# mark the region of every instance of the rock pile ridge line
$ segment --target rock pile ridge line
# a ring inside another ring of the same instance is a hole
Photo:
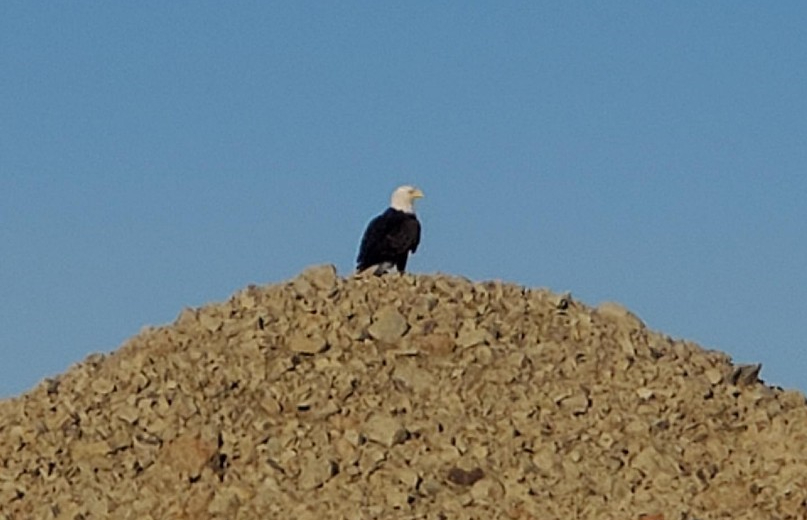
[[[582,519],[612,520],[807,519],[807,408],[803,394],[768,386],[758,379],[759,366],[735,366],[727,355],[650,330],[633,314],[613,302],[592,308],[567,296],[495,281],[477,282],[445,274],[342,278],[328,265],[309,268],[293,279],[272,286],[249,286],[224,302],[182,311],[173,324],[145,330],[108,355],[96,354],[20,396],[0,402],[0,520],[189,519]]]

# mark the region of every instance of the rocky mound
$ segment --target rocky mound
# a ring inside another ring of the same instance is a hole
[[[96,355],[18,398],[0,402],[0,518],[5,519],[342,519],[681,519],[807,519],[807,408],[803,394],[769,387],[757,380],[758,367],[735,367],[727,356],[650,331],[628,311],[610,303],[592,309],[568,297],[496,282],[475,283],[444,275],[341,279],[330,265],[309,269],[292,281],[268,287],[248,287],[225,303],[183,311],[173,325],[143,331],[111,355]]]

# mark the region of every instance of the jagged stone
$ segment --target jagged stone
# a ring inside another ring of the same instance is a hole
[[[453,483],[462,486],[471,486],[484,477],[484,471],[478,467],[471,470],[466,470],[459,467],[452,467],[447,474],[447,479]]]
[[[484,343],[486,340],[488,335],[486,331],[482,329],[473,328],[467,328],[460,331],[457,338],[456,343],[460,348],[467,348]]]
[[[301,273],[300,277],[306,279],[314,288],[328,290],[336,286],[338,279],[336,268],[332,265],[321,265],[308,268]]]
[[[398,419],[387,415],[377,414],[372,414],[365,423],[363,431],[367,439],[378,443],[384,446],[389,447],[402,442],[407,438],[408,432]]]
[[[203,469],[217,452],[216,446],[211,442],[203,440],[197,436],[189,434],[182,434],[166,443],[160,451],[159,461],[162,465],[162,471],[171,472],[184,478],[193,479],[198,477]]]
[[[321,486],[338,472],[338,468],[334,462],[325,458],[309,453],[305,461],[301,467],[301,471],[298,480],[301,491],[309,491]]]
[[[368,328],[368,333],[375,339],[385,343],[396,343],[400,338],[408,329],[408,324],[405,317],[393,306],[385,306],[373,315],[373,322]]]
[[[735,367],[729,377],[732,384],[739,386],[748,386],[758,381],[758,376],[761,370],[762,366],[761,364],[756,364],[752,365],[742,365]]]
[[[600,315],[606,316],[612,319],[620,321],[626,324],[629,330],[640,329],[644,328],[644,323],[634,314],[620,304],[615,302],[603,302],[596,308],[595,312]]]
[[[711,385],[716,385],[722,382],[724,377],[722,372],[715,368],[710,368],[705,371],[705,375],[709,381]]]
[[[302,333],[295,333],[288,339],[288,346],[291,351],[304,354],[317,354],[324,351],[327,347],[327,340],[319,334],[309,335]]]

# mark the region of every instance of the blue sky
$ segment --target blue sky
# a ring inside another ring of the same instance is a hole
[[[729,353],[738,363],[762,362],[765,382],[807,391],[807,245],[805,239],[807,180],[807,5],[802,2],[306,2],[6,2],[0,3],[0,397],[18,394],[97,351],[110,352],[144,326],[170,323],[183,308],[223,300],[246,284],[279,283],[313,264],[334,263],[343,275],[351,271],[360,235],[369,219],[386,207],[391,189],[404,182],[420,186],[427,194],[417,207],[424,226],[423,244],[408,266],[415,273],[440,272],[571,292],[587,304],[618,300],[654,329]]]

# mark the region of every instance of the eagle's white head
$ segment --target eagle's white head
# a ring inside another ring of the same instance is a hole
[[[394,209],[408,213],[414,213],[414,209],[413,204],[416,199],[424,197],[423,193],[420,189],[407,185],[398,187],[392,194],[390,206]]]

